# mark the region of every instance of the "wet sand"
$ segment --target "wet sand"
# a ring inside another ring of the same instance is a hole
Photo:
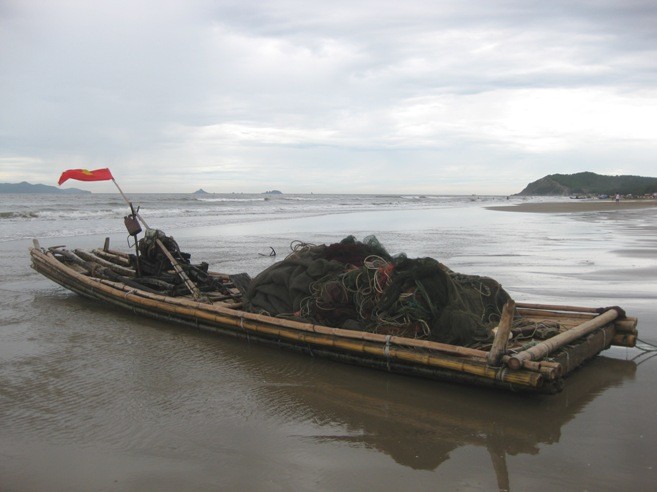
[[[589,212],[652,208],[657,207],[657,200],[623,200],[617,203],[615,201],[603,200],[596,200],[594,201],[573,199],[568,202],[556,202],[526,203],[504,206],[495,206],[487,207],[488,210],[536,213],[568,213]]]
[[[381,490],[651,490],[657,478],[657,425],[657,359],[636,349],[612,348],[569,377],[563,394],[548,396],[527,396],[403,377],[336,363],[152,320],[82,299],[29,270],[26,241],[0,244],[3,301],[0,322],[0,489],[4,491],[120,491],[301,490],[352,491],[374,488]],[[437,257],[458,272],[486,274],[499,280],[516,300],[594,306],[618,304],[639,319],[640,339],[657,345],[657,281],[654,273],[657,239],[652,210],[618,208],[617,213],[549,214],[538,216],[474,209],[356,214],[290,221],[273,221],[203,230],[176,230],[177,242],[196,259],[208,259],[213,270],[257,272],[273,260],[258,255],[272,245],[279,253],[299,237],[316,243],[336,240],[351,232],[359,238],[373,231],[392,253]],[[101,246],[104,236],[56,239],[52,244]],[[111,240],[119,247],[126,239],[119,234]]]

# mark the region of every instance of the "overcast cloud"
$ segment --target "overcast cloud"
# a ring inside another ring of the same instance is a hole
[[[63,169],[109,167],[123,188],[130,191],[191,192],[201,187],[214,192],[259,192],[274,188],[289,192],[453,193],[508,194],[549,173],[589,172],[657,176],[657,2],[649,1],[490,1],[312,1],[108,0],[0,0],[0,182],[55,183]],[[109,184],[69,182],[74,186],[98,192],[113,191]]]

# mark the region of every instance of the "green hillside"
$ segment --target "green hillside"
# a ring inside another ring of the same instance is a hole
[[[583,172],[574,174],[557,174],[549,175],[529,184],[519,195],[567,196],[572,195],[612,195],[617,194],[639,196],[657,193],[657,178],[628,175],[611,176],[601,175],[591,172]]]

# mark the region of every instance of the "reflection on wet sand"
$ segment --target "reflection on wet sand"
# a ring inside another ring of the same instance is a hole
[[[426,382],[411,386],[405,378],[396,379],[394,387],[377,385],[361,388],[358,381],[323,380],[315,386],[304,384],[281,384],[265,388],[259,396],[266,399],[266,405],[280,410],[292,421],[311,414],[314,420],[344,426],[348,432],[338,435],[318,435],[310,437],[317,441],[338,441],[367,447],[388,455],[401,465],[418,470],[434,470],[448,460],[451,452],[462,446],[482,446],[487,448],[500,489],[509,490],[509,476],[506,464],[506,455],[539,454],[539,444],[553,444],[559,441],[562,427],[582,411],[585,406],[606,389],[633,378],[636,370],[636,362],[601,356],[591,362],[586,374],[574,373],[562,394],[547,397],[499,394],[490,390],[464,389],[454,385]]]
[[[200,463],[209,470],[192,479],[183,471],[175,477],[188,487],[194,478],[224,486],[261,484],[267,480],[267,470],[284,463],[302,468],[300,454],[340,461],[345,445],[365,452],[367,470],[376,469],[373,457],[386,456],[408,470],[434,471],[452,459],[464,474],[472,461],[460,461],[454,452],[471,447],[488,450],[490,467],[482,470],[491,480],[494,473],[500,489],[508,489],[518,477],[507,470],[508,456],[537,455],[548,445],[556,445],[562,437],[562,429],[608,389],[634,380],[637,363],[600,356],[570,377],[562,394],[547,396],[528,396],[404,377],[314,358],[137,317],[55,289],[26,303],[10,317],[26,334],[18,337],[3,367],[5,399],[0,399],[5,456],[8,463],[26,460],[30,474],[9,464],[0,469],[14,485],[33,478],[33,485],[20,490],[44,490],[47,483],[85,491],[75,465],[83,458],[99,470],[94,473],[105,478],[114,472],[109,463],[120,463],[121,473],[135,483],[153,485],[175,464],[182,469]],[[67,471],[53,479],[53,468],[43,468],[41,464],[58,461],[62,447],[69,451],[60,468]],[[313,480],[289,479],[289,485],[309,486]],[[254,471],[248,463],[256,458],[266,471]],[[283,458],[280,451],[290,444],[292,449]],[[88,448],[101,450],[89,459]],[[47,319],[49,323],[29,323],[33,319]],[[100,484],[93,476],[89,483]]]

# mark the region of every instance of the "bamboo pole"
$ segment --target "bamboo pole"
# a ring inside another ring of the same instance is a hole
[[[573,319],[591,319],[595,317],[598,313],[589,313],[566,311],[556,312],[558,311],[552,311],[540,310],[528,308],[518,308],[517,311],[521,316],[543,318],[552,318],[556,317],[558,318],[567,317]]]
[[[55,250],[57,254],[61,255],[65,258],[72,263],[81,267],[87,271],[91,273],[92,269],[92,265],[91,265],[86,261],[81,258],[75,253],[65,249],[59,249]]]
[[[616,320],[615,323],[616,331],[620,333],[637,334],[637,329],[638,319],[635,317],[629,317],[629,316],[621,320]]]
[[[583,336],[592,332],[598,328],[614,321],[619,315],[618,311],[611,309],[596,317],[583,323],[575,328],[559,334],[509,358],[508,365],[512,369],[516,370],[522,367],[523,360],[537,360],[546,356],[555,350]]]
[[[135,282],[130,278],[124,277],[108,268],[92,262],[87,262],[78,257],[73,253],[67,250],[58,250],[57,253],[75,264],[88,274],[81,274],[80,271],[74,269],[51,257],[52,253],[38,258],[32,255],[33,264],[43,265],[37,270],[42,272],[43,268],[47,268],[57,278],[64,276],[71,276],[69,273],[61,271],[65,268],[78,275],[90,282],[96,282],[100,280],[99,275],[103,277],[124,285],[126,289],[137,290],[147,292],[156,293],[157,291],[141,284]],[[66,287],[66,283],[64,279],[56,281]],[[44,262],[44,259],[55,261],[53,263]]]
[[[503,307],[501,318],[494,338],[493,344],[488,354],[487,359],[488,364],[496,367],[501,365],[502,358],[506,350],[510,332],[513,322],[515,307],[515,302],[510,298]]]
[[[609,323],[586,337],[582,342],[567,348],[554,354],[553,359],[562,365],[565,376],[570,373],[585,362],[603,350],[607,349],[612,342],[614,334],[614,329],[613,324]]]
[[[535,309],[551,311],[566,311],[598,314],[600,309],[596,308],[576,306],[554,305],[546,304],[530,303],[526,303],[518,302],[515,306],[519,309],[523,308],[531,309]]]
[[[549,361],[543,361],[523,360],[521,366],[525,369],[540,373],[549,380],[553,380],[559,378],[563,375],[563,367],[559,362]],[[509,354],[502,357],[502,362],[508,366],[508,362],[510,358]]]
[[[129,260],[130,254],[120,251],[108,248],[103,250],[107,252],[108,253],[114,255],[118,257],[122,257]]]
[[[617,333],[612,337],[612,345],[623,347],[627,347],[631,348],[636,346],[637,335],[628,333]]]
[[[116,255],[102,249],[93,249],[91,253],[105,260],[120,266],[127,268],[131,268],[132,266],[130,259],[123,256]]]
[[[129,268],[121,266],[99,257],[94,254],[80,249],[74,250],[75,254],[84,260],[102,266],[111,270],[125,277],[135,277],[135,271]]]

